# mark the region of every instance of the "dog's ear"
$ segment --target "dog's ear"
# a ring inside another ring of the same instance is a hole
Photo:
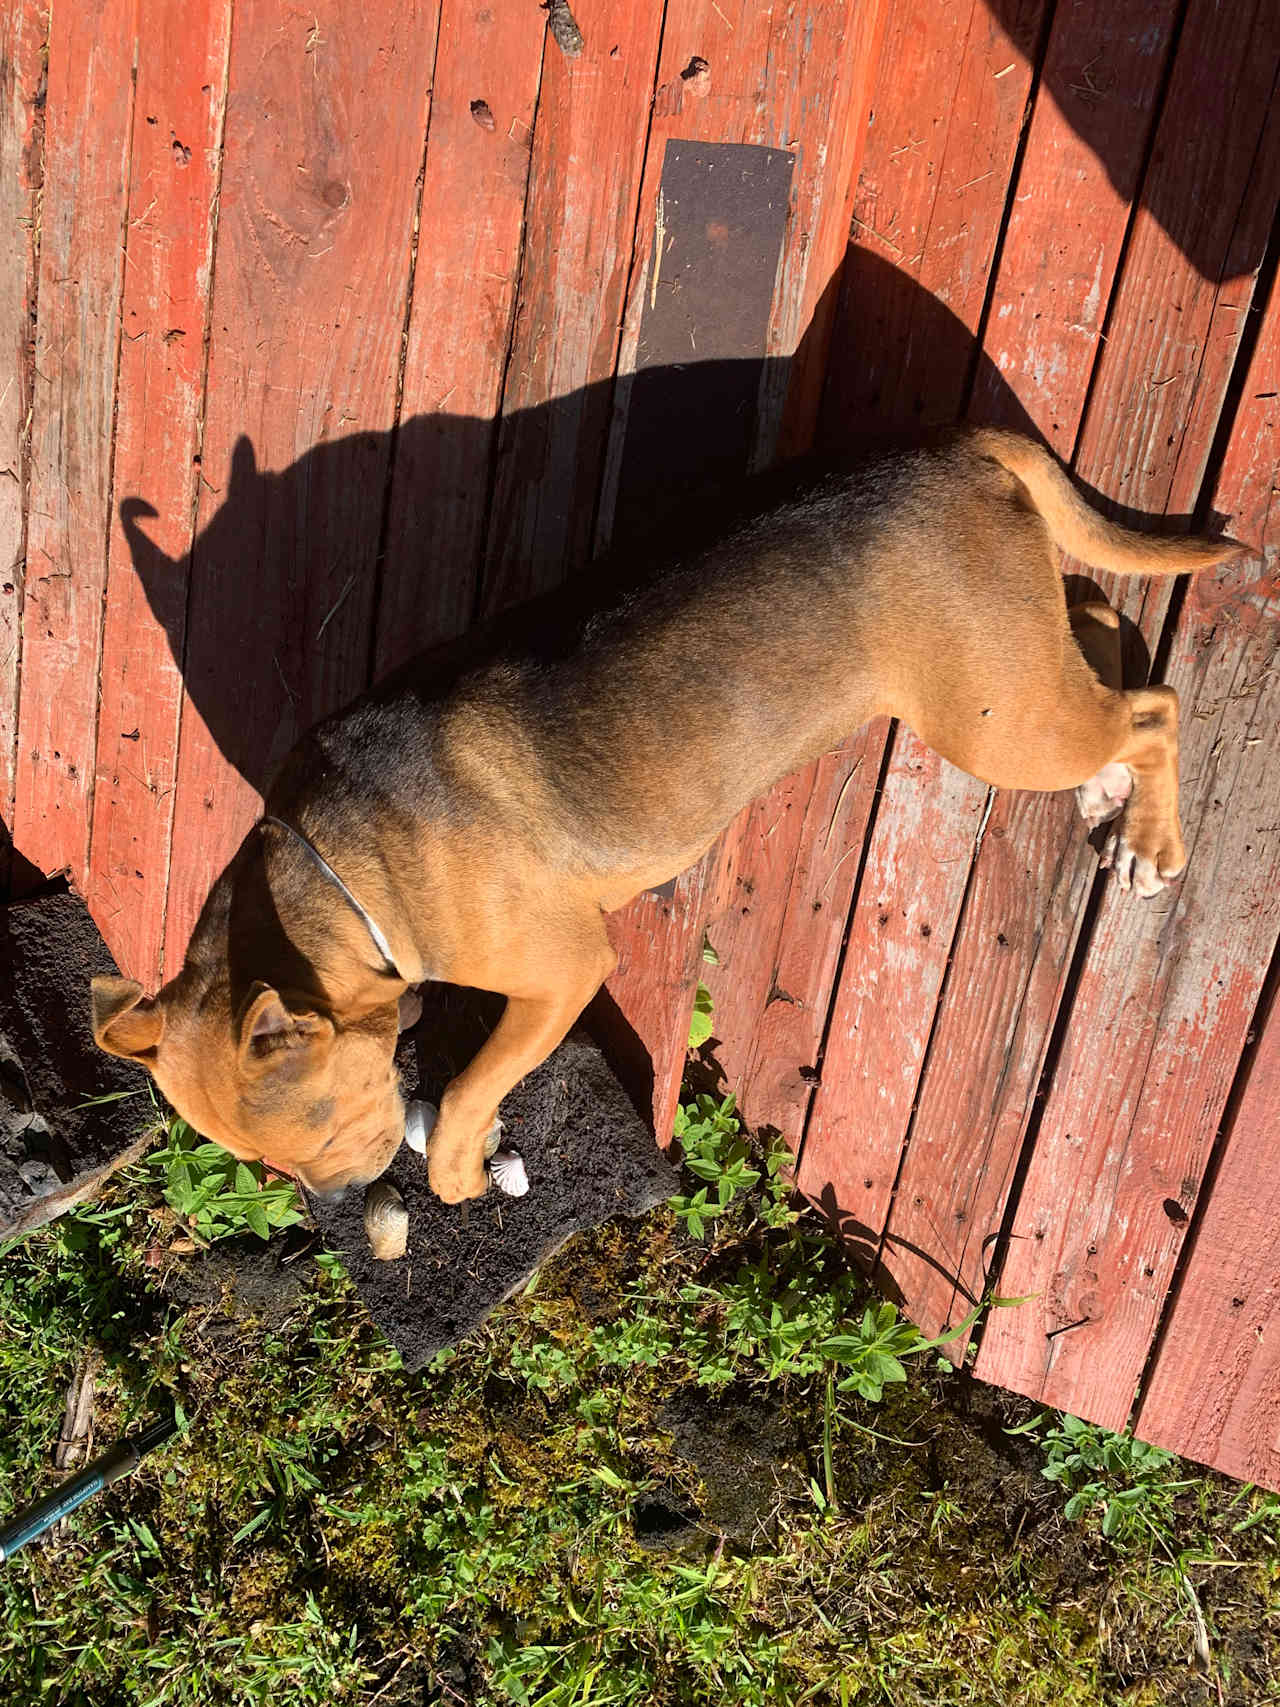
[[[164,1011],[156,1002],[144,996],[142,986],[135,981],[118,977],[96,976],[91,981],[91,1008],[94,1037],[100,1048],[113,1055],[145,1062],[154,1056],[164,1030]]]
[[[259,981],[253,985],[242,1009],[238,1027],[239,1058],[242,1069],[251,1075],[285,1062],[297,1066],[328,1051],[334,1036],[334,1024],[326,1016],[309,1011],[292,1011],[275,989]]]

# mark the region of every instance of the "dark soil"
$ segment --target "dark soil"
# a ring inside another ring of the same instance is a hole
[[[444,1205],[429,1191],[425,1161],[403,1146],[385,1177],[402,1193],[411,1217],[407,1256],[387,1263],[374,1260],[363,1229],[363,1194],[351,1190],[339,1202],[312,1201],[311,1207],[325,1243],[339,1255],[376,1321],[412,1369],[471,1332],[494,1307],[519,1288],[571,1234],[619,1215],[639,1216],[675,1192],[679,1180],[593,1042],[579,1030],[509,1095],[502,1105],[506,1144],[523,1156],[532,1189],[525,1198],[509,1198],[491,1187],[484,1198],[463,1206]],[[438,1101],[444,1085],[475,1053],[501,1012],[501,1001],[476,993],[435,985],[427,989],[423,1019],[401,1043],[400,1065],[405,1092]]]
[[[246,1325],[277,1332],[304,1297],[311,1265],[301,1259],[315,1243],[315,1235],[296,1227],[267,1243],[252,1235],[223,1240],[171,1267],[164,1280],[164,1292],[183,1308],[201,1311],[201,1336],[211,1339],[242,1339]]]
[[[0,1240],[30,1216],[36,1200],[54,1194],[108,1164],[126,1150],[153,1117],[146,1076],[138,1067],[102,1053],[94,1042],[90,1025],[89,982],[93,975],[117,970],[83,902],[62,887],[30,899],[0,905],[0,1104]]]
[[[734,1543],[748,1545],[772,1536],[782,1504],[803,1494],[808,1477],[803,1473],[804,1447],[796,1418],[775,1398],[735,1388],[713,1394],[698,1388],[686,1388],[674,1396],[659,1412],[660,1426],[671,1431],[673,1456],[693,1464],[705,1494],[701,1514],[705,1528]]]

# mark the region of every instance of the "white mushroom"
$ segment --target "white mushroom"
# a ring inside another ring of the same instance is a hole
[[[406,1255],[409,1220],[408,1212],[403,1199],[395,1187],[383,1180],[372,1182],[366,1191],[364,1207],[364,1227],[374,1257],[381,1261],[398,1259]]]
[[[530,1188],[526,1169],[522,1157],[512,1149],[498,1148],[489,1161],[490,1174],[494,1184],[506,1195],[519,1197],[527,1194]]]
[[[438,1117],[438,1112],[434,1104],[427,1101],[414,1101],[407,1104],[405,1120],[405,1141],[411,1149],[420,1154],[425,1155],[427,1143]]]

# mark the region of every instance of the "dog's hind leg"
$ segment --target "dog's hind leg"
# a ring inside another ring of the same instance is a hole
[[[1094,601],[1071,607],[1068,613],[1072,634],[1091,669],[1105,686],[1117,690],[1122,687],[1122,652],[1119,614],[1106,602]],[[1119,816],[1132,793],[1133,775],[1127,766],[1111,761],[1075,790],[1078,809],[1091,830]]]
[[[1172,689],[1163,687],[1137,690],[1123,697],[1129,702],[1132,727],[1129,755],[1117,754],[1075,790],[1079,811],[1091,829],[1126,814],[1108,840],[1103,864],[1114,865],[1121,888],[1133,887],[1142,896],[1153,894],[1184,868],[1185,857],[1177,811],[1177,701]],[[1089,666],[1106,688],[1121,690],[1122,670],[1120,622],[1117,613],[1106,603],[1091,602],[1069,610],[1072,633]]]
[[[1121,697],[1127,704],[1130,728],[1126,739],[1112,762],[1127,769],[1132,777],[1132,792],[1124,806],[1124,813],[1108,841],[1103,863],[1114,866],[1120,887],[1146,897],[1157,894],[1167,880],[1179,875],[1187,863],[1178,814],[1178,698],[1172,687],[1158,686],[1126,692]]]

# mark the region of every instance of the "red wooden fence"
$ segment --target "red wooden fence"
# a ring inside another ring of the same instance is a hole
[[[1280,1253],[1276,1240],[1280,760],[1273,493],[1280,454],[1280,294],[1274,289],[1280,150],[1280,2],[1029,0],[833,0],[766,9],[743,0],[575,0],[581,44],[553,35],[536,0],[285,5],[263,0],[114,0],[95,18],[16,0],[0,25],[0,559],[0,730],[0,803],[19,855],[73,873],[122,966],[151,985],[177,965],[206,887],[254,817],[268,770],[303,728],[412,652],[564,576],[709,455],[756,466],[810,444],[966,416],[1036,429],[1101,497],[1140,512],[1225,520],[1258,554],[1185,590],[1120,582],[1103,588],[1135,626],[1127,679],[1154,665],[1182,693],[1187,878],[1147,906],[1108,885],[1067,798],[991,792],[937,760],[905,729],[873,724],[743,813],[701,867],[616,918],[615,1004],[651,1058],[656,1125],[669,1130],[694,987],[704,976],[716,1000],[712,1054],[752,1122],[779,1129],[800,1152],[799,1180],[930,1331],[991,1287],[1032,1298],[980,1330],[979,1375],[1280,1487]],[[739,400],[709,426],[680,427],[717,387]]]

